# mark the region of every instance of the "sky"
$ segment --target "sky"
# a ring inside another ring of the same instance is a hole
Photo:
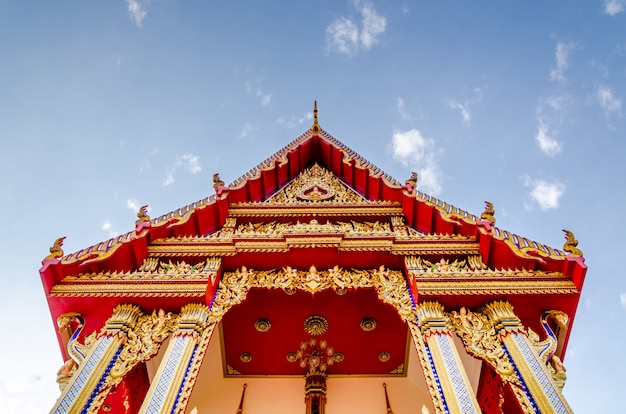
[[[564,243],[563,228],[574,232],[589,269],[564,362],[569,371],[564,393],[576,413],[626,412],[622,378],[626,367],[626,280],[623,263],[626,244],[618,219],[626,202],[626,107],[626,0],[481,1],[335,0],[300,1],[96,0],[32,1],[0,0],[0,205],[2,244],[0,250],[0,312],[3,330],[0,346],[0,413],[47,413],[60,393],[54,380],[62,360],[38,271],[55,238],[66,236],[64,251],[70,253],[132,230],[139,206],[147,203],[154,218],[213,194],[211,176],[217,171],[228,185],[310,128],[314,100],[318,101],[319,123],[326,131],[402,183],[415,170],[420,176],[419,190],[478,215],[487,199],[495,205],[497,227],[559,249]]]

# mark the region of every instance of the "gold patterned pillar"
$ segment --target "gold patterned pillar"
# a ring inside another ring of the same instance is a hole
[[[492,322],[504,349],[513,363],[517,376],[523,381],[523,385],[535,412],[564,414],[573,413],[558,387],[554,383],[546,366],[533,348],[525,330],[521,322],[514,312],[511,304],[505,301],[497,301],[486,305],[484,312]]]
[[[416,306],[417,321],[424,339],[429,361],[435,372],[444,398],[444,403],[450,413],[469,414],[473,413],[477,414],[481,413],[479,406],[455,346],[452,335],[446,324],[447,319],[442,305],[437,302],[429,301]]]
[[[216,323],[215,321],[210,321],[210,310],[203,304],[189,304],[182,308],[179,316],[177,328],[173,334],[163,359],[152,382],[146,397],[138,413],[175,413],[183,411],[196,378],[198,369]]]
[[[102,387],[109,372],[119,355],[128,333],[141,312],[140,308],[134,305],[124,304],[117,306],[94,342],[90,346],[85,358],[72,376],[68,384],[50,412],[55,414],[68,413],[87,413]]]

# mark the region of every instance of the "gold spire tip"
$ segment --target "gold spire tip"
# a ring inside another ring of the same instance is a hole
[[[310,129],[311,131],[315,133],[319,132],[321,128],[320,127],[318,123],[318,114],[317,103],[315,99],[314,104],[314,108],[313,112],[314,122]]]

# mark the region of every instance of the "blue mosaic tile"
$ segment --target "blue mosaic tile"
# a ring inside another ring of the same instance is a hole
[[[178,336],[174,338],[174,343],[171,354],[166,362],[166,365],[160,378],[159,379],[152,398],[147,408],[146,412],[150,414],[159,414],[161,406],[167,393],[168,388],[180,363],[182,356],[182,354],[189,340],[189,336]]]
[[[426,353],[431,370],[433,373],[439,395],[443,405],[444,413],[448,414],[450,413],[445,397],[444,398],[442,387],[440,381],[439,376],[435,367],[429,347],[425,344]]]
[[[436,335],[436,339],[440,349],[451,380],[454,391],[460,406],[463,413],[467,414],[476,413],[472,400],[467,388],[460,369],[457,363],[452,346],[450,342],[451,339],[447,336]]]
[[[512,336],[534,375],[548,399],[553,408],[557,414],[568,414],[569,412],[566,405],[550,380],[537,357],[528,344],[524,336],[518,333],[513,333]]]
[[[83,361],[83,365],[69,389],[66,393],[63,400],[55,412],[55,414],[63,414],[68,413],[70,408],[89,378],[92,374],[95,367],[100,360],[111,343],[112,338],[108,337],[101,338],[91,356],[85,361]]]

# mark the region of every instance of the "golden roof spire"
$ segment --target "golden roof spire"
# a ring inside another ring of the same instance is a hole
[[[310,130],[315,133],[319,132],[321,128],[320,127],[318,123],[318,116],[317,103],[315,99],[314,104],[314,112],[313,110],[314,116],[314,122]]]

